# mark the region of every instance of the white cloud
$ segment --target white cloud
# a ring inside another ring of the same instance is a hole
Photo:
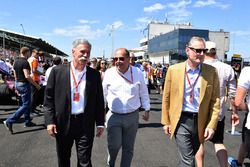
[[[55,35],[63,36],[68,37],[84,37],[89,39],[93,39],[102,35],[105,31],[100,29],[92,30],[90,26],[88,25],[77,25],[79,26],[74,26],[66,28],[57,28],[53,30],[52,34]]]
[[[63,28],[56,28],[51,32],[53,33],[44,33],[44,35],[50,36],[55,35],[67,37],[83,37],[89,39],[94,39],[102,36],[109,33],[112,28],[112,24],[114,29],[118,29],[122,27],[123,25],[122,21],[117,21],[111,24],[106,25],[103,29],[99,28],[100,29],[93,29],[90,24],[93,24],[93,21],[82,20],[78,21],[82,23],[82,24],[74,26]],[[95,22],[96,24],[96,21]]]
[[[150,18],[146,17],[142,17],[135,20],[140,23],[146,23],[146,24],[150,22],[152,20]]]
[[[157,3],[153,5],[148,7],[144,7],[144,12],[152,12],[165,9],[166,7],[166,6],[159,3]]]
[[[222,4],[222,3],[215,0],[199,0],[195,2],[194,7],[204,7],[208,6],[221,8],[222,9],[226,9],[230,7],[230,5],[228,4]]]
[[[192,12],[191,12],[186,9],[188,5],[189,5],[193,2],[190,0],[181,0],[181,1],[174,3],[170,3],[169,2],[168,7],[172,9],[170,12],[168,12],[165,14],[168,21],[173,22],[180,22],[187,21],[187,20],[192,14]]]
[[[174,3],[169,3],[168,7],[174,9],[180,9],[185,8],[193,2],[190,0],[181,0],[181,1]]]
[[[78,21],[83,24],[92,24],[99,23],[101,21],[95,20],[90,21],[88,20],[82,19]]]
[[[117,21],[115,22],[114,22],[111,24],[106,25],[106,29],[109,30],[114,29],[115,30],[120,28],[124,25],[122,21]]]

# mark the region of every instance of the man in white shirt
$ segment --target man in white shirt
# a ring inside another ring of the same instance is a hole
[[[241,143],[239,151],[237,160],[232,160],[230,164],[233,167],[238,167],[243,166],[244,158],[247,157],[247,153],[249,156],[250,150],[250,116],[249,112],[250,104],[250,79],[249,75],[250,71],[250,67],[244,67],[239,77],[237,91],[236,90],[235,104],[234,102],[235,107],[239,110],[245,111],[246,112],[246,116],[244,122],[243,120],[242,137],[242,143]]]
[[[224,63],[219,61],[216,56],[216,45],[214,42],[210,41],[206,41],[206,49],[208,50],[205,55],[204,63],[211,65],[216,68],[218,73],[220,85],[220,108],[219,119],[218,123],[217,128],[213,137],[210,141],[214,144],[214,148],[221,167],[227,167],[227,151],[223,143],[224,135],[225,117],[225,113],[227,110],[226,105],[227,93],[229,97],[234,97],[236,92],[236,81],[234,75],[234,71],[230,65]],[[199,167],[203,167],[204,163],[204,146],[202,143],[196,155],[197,166]]]
[[[149,96],[143,75],[139,68],[131,66],[129,63],[130,59],[129,52],[126,48],[120,48],[116,50],[114,57],[115,65],[116,66],[109,69],[105,72],[105,76],[103,82],[103,86],[104,96],[106,100],[109,110],[106,116],[107,135],[108,145],[108,162],[107,160],[108,167],[114,167],[116,158],[119,151],[120,147],[122,147],[121,167],[130,167],[133,156],[134,144],[138,127],[139,113],[139,108],[143,108],[145,111],[143,118],[147,122],[149,118],[150,103]]]

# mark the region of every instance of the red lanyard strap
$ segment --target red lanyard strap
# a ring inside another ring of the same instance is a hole
[[[125,77],[118,71],[117,71],[120,76],[129,83],[132,84],[133,84],[133,80],[132,67],[130,67],[131,80],[130,80]]]
[[[187,71],[185,71],[185,74],[189,85],[191,89],[190,94],[190,100],[189,100],[191,104],[193,102],[193,98],[195,97],[193,97],[194,87],[196,84],[198,80],[201,73],[201,71],[199,71],[199,73],[192,86],[192,84],[191,84]]]
[[[85,72],[83,73],[79,81],[78,82],[77,84],[76,79],[73,71],[71,65],[70,66],[71,72],[73,77],[75,88],[76,86],[76,92],[78,92],[78,87],[81,82],[83,77],[85,74]]]

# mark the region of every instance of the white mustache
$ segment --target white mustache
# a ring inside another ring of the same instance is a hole
[[[86,57],[81,57],[77,60],[79,60],[82,61],[80,60],[86,61],[89,59]]]

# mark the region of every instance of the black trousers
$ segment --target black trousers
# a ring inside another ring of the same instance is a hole
[[[31,84],[31,112],[35,112],[35,110],[37,106],[39,98],[39,92],[34,85]],[[38,82],[35,83],[40,84]]]
[[[58,134],[56,136],[56,144],[58,160],[58,166],[61,167],[70,167],[71,148],[72,148],[74,142],[75,142],[77,155],[77,167],[92,167],[91,158],[92,147],[93,145],[94,132],[94,128],[91,129],[90,127],[87,127],[83,118],[81,116],[76,118],[75,117],[71,117],[70,128],[69,132],[67,136],[65,136]]]

